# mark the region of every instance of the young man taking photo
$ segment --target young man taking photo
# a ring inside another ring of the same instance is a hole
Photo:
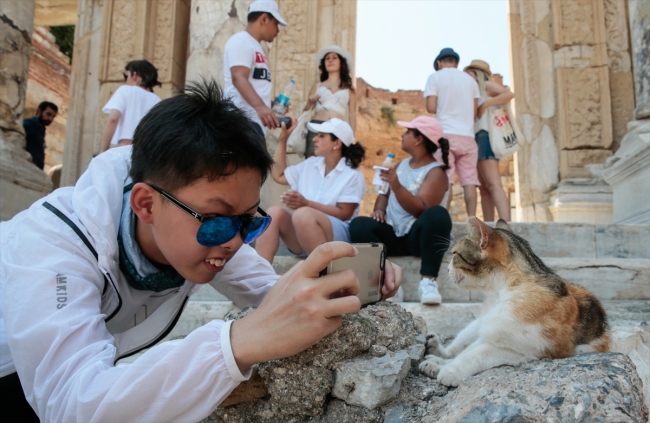
[[[45,143],[46,127],[50,125],[56,117],[58,112],[58,108],[56,104],[45,101],[40,103],[34,117],[23,120],[23,126],[26,136],[26,150],[31,154],[34,164],[41,169],[44,169],[45,150],[46,146]]]
[[[246,30],[233,35],[224,46],[224,67],[225,95],[231,98],[236,105],[246,112],[257,126],[260,133],[264,136],[264,127],[274,129],[280,126],[275,113],[271,110],[272,90],[271,76],[267,59],[260,43],[261,41],[272,42],[279,33],[279,25],[286,26],[287,24],[281,16],[276,2],[272,0],[256,0],[250,6],[248,12],[248,22]]]
[[[472,216],[476,215],[477,201],[476,188],[480,185],[477,168],[478,156],[478,149],[474,136],[474,120],[477,115],[479,94],[477,82],[466,73],[458,69],[459,55],[451,48],[443,48],[434,61],[435,72],[429,76],[424,92],[428,112],[435,114],[443,129],[443,137],[449,140],[450,147],[448,176],[450,184],[450,193],[454,178],[454,168],[458,174],[460,183],[463,188],[467,215]],[[440,148],[435,155],[437,160],[442,161]],[[452,195],[448,195],[447,208],[451,202]]]
[[[342,314],[359,311],[359,283],[351,270],[318,277],[320,271],[333,259],[357,254],[355,247],[343,242],[322,244],[310,256],[281,277],[249,245],[267,228],[270,219],[259,206],[261,186],[274,163],[252,122],[223,95],[214,81],[190,86],[184,94],[161,101],[142,120],[134,133],[133,146],[118,148],[96,157],[74,187],[60,188],[0,226],[0,413],[5,421],[118,422],[199,421],[209,415],[250,373],[253,364],[296,354],[319,341],[340,326]],[[172,330],[190,296],[207,282],[240,307],[258,306],[253,313],[235,322],[211,321],[182,339],[156,344]],[[393,295],[400,285],[401,269],[387,265],[384,298]],[[132,363],[115,365],[118,360],[150,348]],[[345,289],[352,296],[330,299],[331,295]]]

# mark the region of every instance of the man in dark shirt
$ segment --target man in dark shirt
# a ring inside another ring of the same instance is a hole
[[[34,163],[42,170],[44,166],[45,150],[45,127],[51,124],[58,112],[58,107],[53,103],[45,101],[40,103],[36,111],[36,115],[23,121],[23,125],[26,135],[26,149],[31,155]]]

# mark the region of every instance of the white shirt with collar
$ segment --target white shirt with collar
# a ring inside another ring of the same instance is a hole
[[[301,194],[308,200],[334,207],[338,203],[354,203],[359,204],[366,190],[364,177],[360,169],[354,169],[346,164],[346,159],[342,158],[334,169],[325,176],[325,158],[314,156],[296,165],[290,166],[285,169],[284,174],[291,188]],[[358,205],[350,220],[358,215],[359,209]]]

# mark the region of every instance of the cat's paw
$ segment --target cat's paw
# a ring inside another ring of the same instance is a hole
[[[434,355],[425,355],[424,360],[432,362],[440,366],[446,365],[449,360],[444,359],[441,357]]]
[[[436,378],[441,368],[440,365],[432,360],[426,360],[426,359],[419,364],[419,368],[420,372],[431,378]]]
[[[442,344],[438,335],[431,333],[427,335],[426,350],[426,354],[440,356],[444,355]]]
[[[464,376],[463,376],[462,372],[456,369],[453,366],[449,365],[441,368],[437,375],[437,379],[440,384],[451,387],[457,387]]]

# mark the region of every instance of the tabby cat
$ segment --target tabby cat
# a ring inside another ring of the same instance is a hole
[[[505,221],[499,220],[494,229],[472,216],[468,221],[470,232],[455,244],[449,270],[450,277],[460,288],[485,291],[485,296],[480,317],[463,329],[448,347],[443,347],[437,335],[429,335],[425,360],[419,366],[420,371],[447,386],[457,386],[462,379],[499,365],[515,365],[532,359],[569,357],[576,352],[609,352],[611,338],[604,309],[594,295],[584,288],[570,284],[557,275],[534,254],[528,242],[513,232]]]

